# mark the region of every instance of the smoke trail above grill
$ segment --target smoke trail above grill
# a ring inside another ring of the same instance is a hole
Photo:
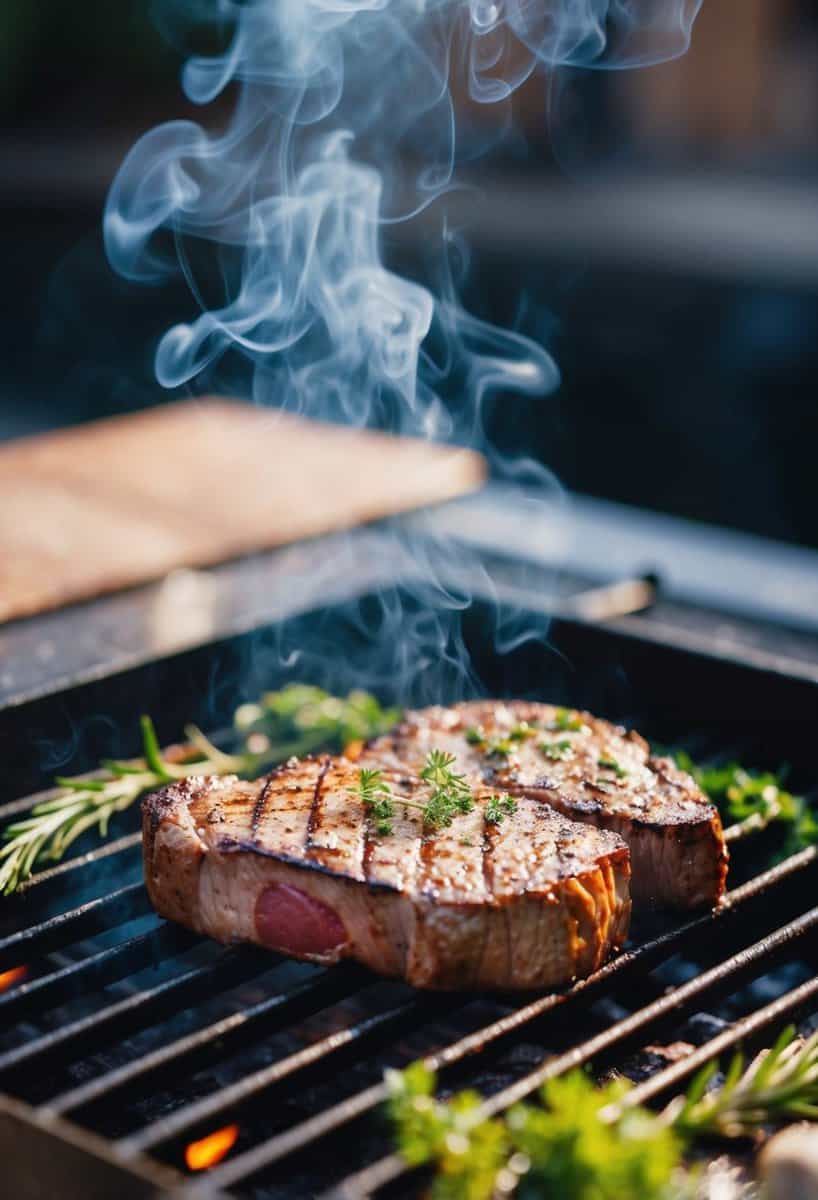
[[[205,108],[222,96],[208,125],[176,120],[153,129],[132,148],[111,188],[103,221],[108,260],[125,278],[148,285],[183,275],[196,315],[164,332],[155,355],[156,378],[167,388],[200,383],[228,351],[251,369],[248,389],[257,403],[354,426],[373,426],[478,449],[487,457],[493,478],[514,485],[520,523],[542,524],[561,492],[547,468],[524,453],[495,449],[486,431],[485,398],[499,395],[512,421],[514,396],[545,396],[558,385],[559,372],[547,349],[522,333],[488,324],[465,310],[458,298],[458,261],[468,261],[459,232],[446,228],[445,198],[457,184],[457,161],[490,147],[491,135],[457,128],[455,95],[502,114],[516,88],[538,68],[551,73],[567,66],[607,69],[656,61],[685,51],[699,0],[230,0],[162,0],[160,12],[221,42],[221,53],[188,57],[181,78],[187,97]],[[464,647],[461,618],[476,594],[493,599],[493,642],[500,652],[547,636],[548,617],[535,621],[515,602],[501,602],[497,583],[476,549],[452,538],[443,526],[413,523],[374,532],[367,557],[401,586],[382,585],[377,614],[350,604],[350,622],[362,647],[356,668],[361,685],[408,704],[480,692]],[[382,253],[388,232],[421,213],[434,290],[389,268]],[[317,682],[326,681],[326,654],[282,636],[274,647],[253,648],[256,675],[283,663]],[[328,579],[360,574],[360,547],[343,538],[322,569]],[[432,240],[427,219],[439,214],[440,237]],[[290,589],[308,591],[304,579],[293,579]],[[491,125],[502,136],[507,114]]]
[[[547,394],[559,379],[548,352],[531,340],[484,324],[462,311],[451,285],[436,300],[427,288],[391,272],[380,253],[382,229],[433,204],[456,184],[458,145],[452,84],[481,104],[501,104],[538,67],[582,66],[607,68],[655,61],[684,51],[701,0],[315,0],[214,0],[208,3],[183,4],[193,24],[208,22],[227,34],[223,53],[188,58],[181,81],[189,99],[203,106],[237,84],[234,114],[220,133],[186,120],[165,123],[143,137],[131,151],[111,189],[104,220],[106,249],[112,265],[129,279],[152,283],[179,269],[185,273],[200,315],[167,331],[156,350],[156,377],[168,388],[188,382],[231,347],[253,361],[258,400],[360,425],[382,420],[387,403],[401,430],[479,441],[479,404],[487,389]],[[217,246],[223,274],[223,303],[205,302],[186,251],[185,238],[205,239]],[[465,370],[467,398],[456,425],[437,402],[435,382],[450,369]],[[444,366],[424,346],[434,322],[444,337]],[[163,228],[173,233],[172,254],[154,236]]]

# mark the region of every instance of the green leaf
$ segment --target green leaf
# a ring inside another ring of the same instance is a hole
[[[141,715],[140,723],[143,745],[143,751],[147,765],[154,774],[162,781],[169,781],[172,777],[168,768],[162,758],[160,749],[152,719],[147,715]]]

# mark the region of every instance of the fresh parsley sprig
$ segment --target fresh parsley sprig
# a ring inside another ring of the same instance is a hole
[[[357,795],[365,809],[375,819],[377,834],[385,836],[393,833],[394,799],[390,786],[385,782],[382,770],[364,768],[359,771],[359,783],[357,789],[349,789]]]
[[[387,836],[393,833],[393,821],[396,805],[420,811],[424,826],[432,830],[450,827],[457,815],[472,811],[475,803],[468,780],[453,769],[456,762],[456,756],[434,748],[429,753],[418,777],[431,788],[431,795],[423,801],[395,792],[386,781],[382,769],[363,768],[359,771],[357,786],[349,789],[350,794],[356,797],[375,820],[377,834]],[[484,819],[489,824],[498,824],[517,810],[517,803],[510,795],[504,794],[489,796],[484,809]]]
[[[321,750],[343,750],[351,743],[362,741],[387,731],[399,720],[400,710],[382,707],[375,697],[358,689],[343,697],[334,696],[316,687],[294,684],[264,695],[258,703],[241,705],[233,718],[240,748],[232,755],[218,748],[195,726],[186,727],[187,744],[163,755],[150,717],[141,717],[142,757],[134,760],[106,760],[95,775],[56,779],[58,794],[34,806],[28,816],[5,827],[0,846],[0,894],[9,895],[30,877],[36,866],[61,859],[75,840],[92,828],[105,838],[112,817],[133,805],[143,794],[172,780],[196,774],[235,774],[251,776],[294,755],[302,755]]]
[[[785,857],[818,843],[818,817],[805,797],[795,795],[784,788],[785,770],[775,773],[750,770],[735,762],[722,765],[698,765],[683,749],[670,752],[678,766],[689,773],[708,797],[718,808],[726,824],[731,827],[731,836],[735,838],[763,829],[774,822],[787,828],[780,856]]]
[[[573,1200],[666,1200],[695,1194],[695,1180],[683,1167],[683,1152],[701,1137],[744,1137],[789,1120],[818,1120],[818,1032],[803,1042],[790,1026],[770,1049],[761,1053],[746,1067],[740,1054],[734,1057],[720,1085],[714,1085],[719,1063],[714,1061],[695,1077],[688,1090],[657,1114],[629,1101],[631,1085],[622,1079],[598,1088],[583,1071],[574,1071],[547,1082],[541,1091],[541,1104],[518,1104],[503,1118],[485,1116],[480,1096],[473,1091],[461,1092],[445,1102],[435,1098],[436,1076],[421,1062],[403,1072],[387,1071],[388,1107],[400,1153],[409,1165],[434,1167],[431,1200],[491,1200],[496,1194],[530,1200],[539,1197],[569,1197]]]
[[[430,1194],[433,1200],[488,1200],[497,1195],[515,1195],[521,1200],[544,1196],[580,1200],[658,1200],[669,1195],[669,1187],[681,1160],[681,1139],[654,1115],[642,1109],[631,1111],[606,1124],[598,1119],[601,1109],[620,1100],[628,1087],[620,1081],[598,1089],[581,1070],[547,1082],[542,1092],[543,1105],[521,1104],[511,1109],[506,1119],[484,1117],[480,1095],[472,1091],[462,1092],[445,1102],[435,1099],[436,1077],[419,1062],[403,1072],[388,1072],[389,1110],[401,1155],[411,1166],[432,1165],[436,1171]]]

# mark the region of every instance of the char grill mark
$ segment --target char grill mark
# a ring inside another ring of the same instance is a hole
[[[315,835],[321,824],[321,797],[323,785],[331,765],[331,760],[328,756],[322,764],[315,781],[306,829],[305,851],[308,856],[322,857],[320,853],[315,854],[316,849],[322,849],[316,846]]]
[[[258,837],[258,830],[264,815],[265,809],[272,790],[275,773],[271,773],[262,787],[257,800],[253,808],[250,833],[252,841],[256,841]]]

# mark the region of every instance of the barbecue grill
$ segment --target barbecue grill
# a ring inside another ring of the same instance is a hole
[[[678,917],[640,914],[628,947],[592,977],[554,995],[424,995],[348,964],[326,970],[245,947],[223,948],[160,920],[151,911],[141,879],[138,813],[125,813],[109,840],[39,874],[0,907],[0,1007],[0,1160],[8,1193],[17,1197],[142,1197],[170,1190],[178,1198],[415,1195],[420,1182],[393,1153],[379,1109],[385,1096],[382,1070],[424,1057],[440,1071],[442,1087],[477,1086],[497,1113],[532,1093],[550,1076],[589,1063],[596,1074],[622,1068],[637,1080],[637,1099],[652,1104],[679,1089],[704,1062],[737,1046],[767,1044],[782,1025],[818,1014],[818,907],[813,907],[818,853],[811,848],[770,867],[778,836],[773,829],[733,841],[729,900],[721,910]],[[550,622],[534,612],[525,623],[543,635],[498,653],[494,604],[478,597],[457,618],[478,685],[489,694],[546,698],[636,725],[645,735],[705,759],[725,754],[764,769],[790,763],[792,789],[807,791],[815,784],[813,740],[818,707],[818,672],[762,652],[722,655],[685,632],[607,614],[599,603],[566,605]],[[39,783],[40,765],[20,747],[46,742],[104,712],[118,728],[131,727],[139,711],[153,712],[165,741],[180,737],[183,718],[205,717],[212,729],[250,688],[245,668],[252,655],[263,660],[267,688],[298,678],[342,691],[358,681],[354,671],[379,600],[365,595],[352,603],[328,604],[257,630],[21,699],[0,715],[0,738],[16,792]],[[328,648],[305,664],[260,651],[281,644],[285,624],[287,643]],[[4,803],[0,820],[26,811],[38,798],[30,794]],[[441,675],[441,702],[463,697],[444,691],[464,684]],[[690,1047],[683,1055],[665,1055],[662,1047],[682,1041]],[[384,700],[418,698],[377,685]]]

